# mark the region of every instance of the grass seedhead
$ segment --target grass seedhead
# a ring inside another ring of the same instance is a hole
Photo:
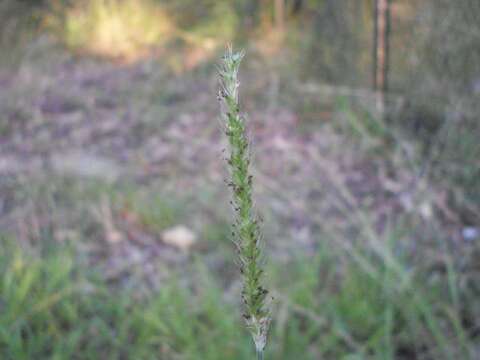
[[[222,119],[225,126],[225,133],[228,139],[230,152],[227,162],[230,172],[230,178],[227,184],[232,190],[232,204],[235,215],[235,233],[236,237],[234,241],[238,252],[240,273],[243,277],[243,285],[242,298],[244,305],[244,316],[248,329],[252,335],[259,358],[263,358],[263,353],[267,340],[267,336],[270,319],[267,303],[268,290],[263,287],[262,283],[263,271],[261,262],[262,256],[260,245],[261,233],[255,212],[252,198],[253,178],[249,171],[250,159],[250,143],[246,131],[246,121],[240,110],[239,101],[239,84],[238,75],[240,63],[245,52],[233,52],[232,48],[228,47],[219,70],[220,80],[219,98],[222,104]]]

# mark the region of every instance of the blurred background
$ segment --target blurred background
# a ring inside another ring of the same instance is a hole
[[[240,281],[231,240],[231,214],[223,149],[227,148],[219,116],[216,67],[227,44],[247,50],[241,73],[241,101],[252,138],[256,208],[264,221],[267,285],[274,295],[272,324],[266,359],[480,359],[480,43],[479,0],[113,0],[1,0],[0,5],[0,359],[252,359],[253,347],[240,315]]]

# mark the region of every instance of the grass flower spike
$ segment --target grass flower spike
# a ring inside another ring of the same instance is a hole
[[[244,316],[249,331],[251,332],[259,359],[263,359],[263,353],[267,339],[267,335],[270,319],[266,303],[268,291],[262,285],[262,255],[260,247],[261,236],[258,219],[255,213],[252,197],[252,176],[249,171],[250,157],[249,141],[246,132],[246,122],[240,111],[239,104],[239,87],[238,74],[239,66],[244,54],[243,52],[234,52],[228,47],[219,71],[221,86],[219,95],[222,105],[222,115],[225,126],[225,132],[229,143],[230,153],[227,159],[230,171],[230,178],[228,184],[232,190],[232,204],[235,210],[234,241],[238,250],[240,271],[243,277],[243,286],[242,297],[244,305]]]

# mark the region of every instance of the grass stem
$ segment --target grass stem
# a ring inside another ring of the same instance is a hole
[[[257,351],[257,360],[264,360],[264,351]]]

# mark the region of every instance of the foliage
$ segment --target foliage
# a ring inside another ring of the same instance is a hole
[[[59,33],[69,47],[73,49],[81,49],[96,55],[127,60],[134,60],[147,54],[164,44],[169,38],[173,26],[168,16],[160,6],[151,0],[128,0],[124,1],[116,0],[89,0],[84,2],[75,3],[66,7],[62,4],[60,9],[52,13],[48,19],[49,25]]]
[[[154,55],[164,54],[167,49],[174,48],[178,52],[185,51],[188,57],[205,56],[215,49],[219,44],[232,39],[235,35],[238,23],[238,17],[231,2],[212,2],[193,3],[189,1],[123,0],[89,0],[82,2],[49,2],[50,6],[43,8],[45,22],[48,28],[73,51],[131,63]]]
[[[41,252],[23,249],[4,237],[0,259],[0,302],[2,309],[0,320],[0,355],[2,359],[96,359],[101,356],[116,359],[237,359],[251,359],[248,334],[238,330],[239,320],[234,311],[237,301],[226,298],[216,284],[214,276],[198,261],[181,271],[187,277],[173,276],[159,288],[142,297],[132,289],[106,285],[96,267],[88,267],[67,247],[48,247]],[[477,354],[475,329],[478,325],[477,289],[462,286],[468,278],[448,256],[442,264],[447,272],[442,273],[416,263],[397,249],[403,240],[390,233],[389,245],[379,249],[339,248],[324,237],[314,257],[301,256],[270,268],[277,298],[278,318],[273,324],[270,344],[266,354],[276,359],[360,358],[405,359],[417,357],[443,359],[475,359]]]
[[[242,341],[225,304],[219,303],[218,290],[203,279],[200,297],[192,297],[193,293],[176,285],[174,281],[162,287],[160,292],[139,302],[133,293],[108,289],[98,276],[81,265],[74,266],[75,260],[68,249],[58,249],[40,258],[30,255],[10,244],[7,251],[3,252],[0,263],[2,274],[0,281],[0,297],[2,309],[0,320],[0,355],[2,359],[96,359],[100,357],[142,359],[172,359],[180,355],[186,359],[197,359],[199,354],[204,354],[206,359],[221,359],[220,353],[237,358],[247,359],[240,347],[236,348]],[[211,324],[215,324],[215,329],[209,332]]]
[[[164,58],[125,66],[75,57],[44,33],[49,30],[73,51],[133,62],[157,51],[162,55],[170,51],[176,63],[214,58],[217,47],[232,39],[250,40],[246,75],[251,93],[244,101],[255,125],[258,118],[275,121],[275,127],[263,121],[257,135],[268,162],[281,153],[295,159],[269,179],[259,161],[259,194],[276,217],[267,223],[280,237],[267,270],[269,289],[277,301],[266,355],[273,359],[479,359],[480,297],[478,228],[480,201],[480,153],[478,111],[478,0],[405,2],[395,1],[391,59],[391,90],[384,119],[374,116],[370,76],[372,17],[370,0],[354,2],[333,0],[285,1],[290,12],[298,2],[300,9],[286,19],[287,34],[274,58],[255,50],[265,31],[262,19],[273,16],[274,4],[254,0],[214,1],[172,0],[4,1],[0,3],[2,107],[0,129],[3,145],[0,212],[0,232],[11,231],[0,243],[0,359],[252,359],[251,336],[239,324],[236,277],[226,239],[231,235],[224,212],[220,179],[208,173],[215,167],[200,156],[216,149],[215,123],[209,128],[214,110],[207,91],[213,84],[213,63],[180,77],[166,72]],[[95,155],[116,153],[123,174],[113,184],[50,174],[39,180],[28,166],[57,171],[56,154],[73,149]],[[180,253],[161,242],[161,231],[180,223],[191,224],[200,245],[189,253]],[[213,188],[200,211],[173,194],[178,178],[201,176],[207,176],[189,190],[202,198],[205,185]],[[250,180],[244,166],[249,156],[236,156],[237,186]],[[337,187],[358,185],[358,210]],[[363,229],[350,217],[377,215],[381,216]],[[282,101],[266,111],[263,99],[280,93]],[[245,191],[236,198],[243,209],[251,209],[251,199]],[[145,267],[159,283],[137,281]],[[237,136],[245,130],[235,108],[233,122]],[[193,168],[181,169],[184,155],[193,159]],[[45,19],[50,28],[39,31],[37,19]],[[308,112],[309,128],[299,132],[306,124],[302,111]],[[254,244],[256,240],[244,231],[244,238]],[[288,177],[296,172],[309,178]],[[324,207],[335,216],[324,217]],[[169,263],[180,259],[178,269]],[[346,206],[339,216],[337,206]],[[253,216],[245,222],[252,227]],[[338,227],[347,231],[330,232]]]

